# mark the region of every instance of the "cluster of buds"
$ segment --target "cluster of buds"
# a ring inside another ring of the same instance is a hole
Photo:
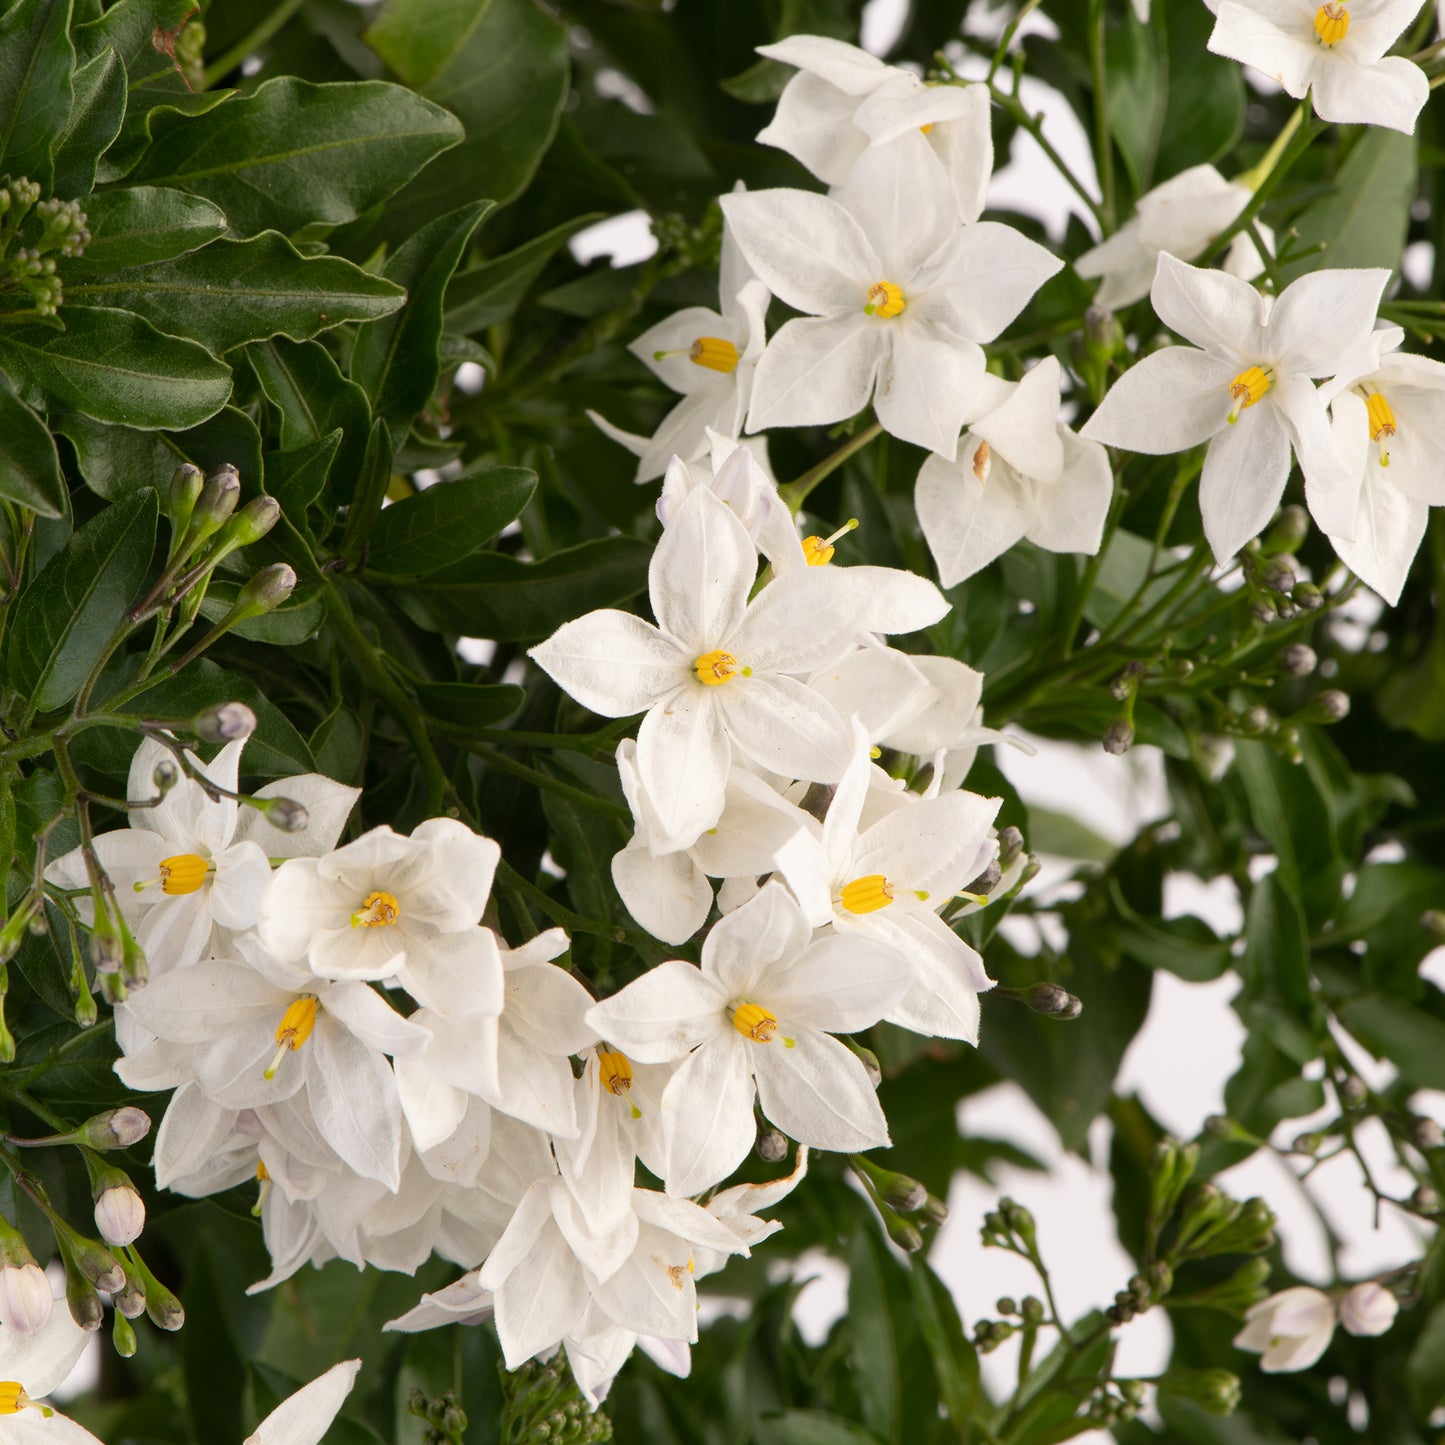
[[[1161,1259],[1150,1262],[1145,1272],[1132,1275],[1126,1288],[1116,1292],[1113,1304],[1106,1309],[1105,1315],[1111,1324],[1122,1325],[1148,1310],[1170,1293],[1173,1287],[1173,1273],[1169,1265]]]
[[[0,186],[0,290],[18,290],[27,293],[38,316],[55,316],[63,300],[63,291],[57,260],[80,256],[91,239],[84,210],[77,201],[41,200],[41,186],[22,176]]]
[[[561,1353],[545,1364],[533,1359],[502,1376],[506,1403],[500,1445],[599,1445],[614,1438],[611,1419],[601,1410],[589,1410],[577,1389]]]
[[[1043,1302],[1033,1295],[1026,1295],[1020,1303],[1007,1296],[999,1298],[996,1302],[997,1320],[979,1319],[974,1328],[973,1342],[980,1353],[990,1353],[1012,1336],[1022,1330],[1035,1331],[1046,1321],[1046,1311]]]
[[[946,1204],[919,1181],[909,1176],[883,1168],[864,1154],[848,1156],[850,1165],[879,1214],[890,1240],[901,1249],[913,1253],[924,1244],[923,1227],[939,1227],[947,1220],[948,1212]]]
[[[1145,1382],[1137,1379],[1112,1380],[1101,1385],[1092,1396],[1083,1416],[1092,1424],[1107,1429],[1126,1424],[1135,1419],[1146,1398]]]
[[[1323,606],[1323,595],[1317,585],[1299,579],[1300,565],[1294,554],[1307,537],[1309,530],[1309,516],[1304,508],[1293,504],[1285,507],[1269,533],[1243,550],[1241,560],[1250,615],[1262,625],[1278,620],[1290,621],[1302,612],[1313,612]]]
[[[414,1387],[409,1398],[408,1413],[426,1422],[428,1427],[422,1435],[423,1445],[460,1445],[467,1427],[467,1416],[458,1403],[455,1391],[448,1389],[438,1397],[428,1397],[422,1389]]]

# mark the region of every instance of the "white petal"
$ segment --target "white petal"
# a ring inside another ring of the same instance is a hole
[[[1200,481],[1199,498],[1205,533],[1220,564],[1225,563],[1262,530],[1280,503],[1290,470],[1290,444],[1274,405],[1258,405],[1242,410],[1236,423],[1219,431],[1209,445]]]
[[[691,1055],[678,1069],[663,1096],[662,1111],[666,1142],[666,1183],[669,1193],[693,1196],[728,1177],[746,1158],[757,1138],[753,1112],[754,1089],[748,1050],[767,1046],[753,1045],[730,1025]]]
[[[639,728],[636,757],[639,778],[656,812],[660,835],[651,841],[662,852],[690,846],[701,832],[715,824],[723,806],[731,753],[718,705],[706,695],[707,688],[693,679],[668,700],[648,712]],[[733,687],[740,679],[735,677],[712,691]]]
[[[794,77],[783,89],[772,120],[755,138],[761,143],[777,147],[794,156],[819,179],[836,186],[844,182],[867,143],[867,137],[851,123],[858,99],[817,76],[805,73]],[[798,40],[822,37],[792,37]]]
[[[961,87],[943,87],[963,96],[968,105],[955,120],[937,122],[927,138],[952,178],[963,221],[976,222],[985,208],[988,183],[993,170],[994,154],[990,126],[991,101],[986,86],[974,84]]]
[[[1062,268],[1063,263],[1045,248],[1025,238],[1015,229],[996,222],[975,222],[964,226],[956,237],[944,243],[915,281],[915,287],[938,291],[962,337],[977,343],[991,342],[1016,318],[1043,284]]]
[[[1057,425],[1060,402],[1061,369],[1056,358],[1049,356],[1028,371],[1020,383],[1012,388],[1005,402],[971,424],[971,434],[987,442],[995,453],[1008,461],[1022,476],[1044,482],[1058,481],[1063,469],[1063,448]]]
[[[1057,428],[1064,447],[1064,474],[1058,485],[1037,488],[1035,512],[1027,533],[1028,540],[1046,550],[1097,554],[1113,495],[1113,476],[1106,451],[1098,443],[1084,440],[1065,427]]]
[[[75,1323],[67,1308],[52,1309],[49,1321],[38,1331],[24,1336],[13,1330],[4,1330],[0,1371],[5,1379],[19,1382],[30,1396],[39,1399],[49,1394],[67,1378],[92,1336]],[[12,1417],[6,1424],[7,1432],[13,1428],[14,1419],[24,1417]]]
[[[930,580],[901,569],[885,567],[853,567],[845,569],[870,585],[873,590],[864,614],[863,629],[866,633],[904,634],[921,630],[941,620],[951,609],[951,604]]]
[[[689,354],[692,344],[700,337],[713,337],[731,341],[741,349],[742,337],[736,334],[734,325],[716,311],[706,307],[694,306],[677,312],[645,331],[628,344],[628,350],[674,391],[687,394],[731,384],[726,373],[720,373],[694,363]]]
[[[863,917],[855,926],[858,933],[866,933],[892,948],[911,961],[916,978],[898,1006],[888,1016],[888,1021],[925,1036],[957,1039],[977,1044],[979,1016],[978,991],[991,985],[978,954],[933,913],[923,911],[907,912],[890,908]]]
[[[1150,298],[1156,312],[1167,326],[1218,359],[1248,365],[1260,357],[1271,353],[1264,340],[1264,302],[1252,285],[1224,272],[1189,265],[1166,253],[1160,255]]]
[[[894,335],[891,352],[881,363],[874,403],[880,424],[892,435],[948,457],[955,455],[959,432],[977,406],[977,384],[984,370],[981,350],[948,331],[918,324],[902,326]]]
[[[1282,423],[1307,484],[1336,489],[1351,484],[1358,475],[1353,447],[1347,455],[1337,447],[1329,416],[1319,391],[1308,381],[1300,377],[1282,376],[1272,391],[1272,403]]]
[[[584,1019],[594,1000],[578,979],[562,968],[547,962],[508,974],[506,1016],[522,1039],[543,1052],[563,1056],[579,1052],[597,1041],[595,1033]]]
[[[1408,497],[1386,484],[1377,481],[1378,472],[1370,476],[1361,490],[1357,513],[1352,528],[1353,540],[1331,537],[1332,544],[1345,564],[1389,603],[1395,606],[1428,524],[1429,508],[1425,503]]]
[[[220,961],[207,961],[176,969],[152,980],[145,989],[131,992],[127,1002],[132,1015],[150,1031],[171,1042],[198,1043],[224,1036],[245,1023],[274,1013],[278,1024],[290,998],[268,980],[243,965]]]
[[[698,655],[721,645],[735,630],[742,617],[757,570],[757,552],[737,514],[708,488],[698,488],[675,510],[656,547],[649,568],[650,599],[660,627],[686,651]]]
[[[1268,332],[1271,351],[1283,373],[1321,378],[1335,372],[1343,355],[1364,343],[1372,330],[1381,296],[1391,274],[1387,269],[1338,269],[1313,272],[1299,278],[1281,293],[1270,314]]]
[[[610,872],[622,901],[635,920],[654,937],[674,945],[686,942],[705,922],[713,904],[713,890],[703,872],[685,850],[654,858],[648,848],[635,842],[613,856]]]
[[[756,53],[788,65],[798,67],[853,97],[865,96],[887,78],[890,69],[879,59],[861,48],[830,37],[803,34],[786,37],[774,43],[758,47]]]
[[[774,966],[798,957],[807,946],[812,932],[795,898],[778,883],[766,885],[754,898],[719,921],[703,944],[701,968],[723,999],[748,999],[763,986],[765,975]]]
[[[1225,424],[1231,405],[1230,386],[1238,366],[1189,347],[1171,347],[1144,357],[1116,381],[1080,434],[1086,439],[1153,456],[1189,449],[1216,434]]]
[[[361,1363],[360,1358],[340,1362],[282,1402],[246,1441],[246,1445],[317,1445],[337,1415],[354,1385]]]
[[[802,682],[782,674],[762,674],[732,679],[718,705],[733,744],[760,766],[789,778],[831,782],[841,776],[850,755],[848,728],[829,702]]]
[[[313,1051],[307,1083],[307,1096],[320,1131],[341,1159],[364,1178],[375,1179],[394,1192],[399,1187],[402,1122],[395,1082],[389,1063],[346,1030],[321,1018],[307,1046]]]
[[[887,737],[918,714],[934,691],[910,656],[890,648],[863,647],[832,667],[813,674],[808,684],[834,706],[841,717],[860,719],[867,737]]]
[[[766,1117],[792,1139],[817,1147],[847,1153],[886,1145],[890,1142],[886,1122],[871,1081],[860,1060],[839,1041],[811,1029],[799,1029],[789,1047],[780,1036],[768,1044],[755,1046],[755,1064],[760,1104]]]
[[[1353,65],[1344,57],[1319,57],[1312,74],[1311,95],[1319,117],[1338,123],[1379,125],[1413,135],[1420,113],[1430,96],[1430,82],[1424,71],[1403,56],[1388,56],[1368,66]]]
[[[348,981],[332,984],[321,997],[321,1008],[360,1040],[367,1049],[390,1054],[419,1052],[430,1038],[427,1028],[404,1017],[364,982]]]
[[[549,1219],[529,1254],[494,1292],[495,1321],[508,1369],[516,1369],[528,1359],[555,1344],[569,1332],[587,1303],[588,1291],[582,1269],[554,1222]]]
[[[772,337],[758,364],[747,425],[750,431],[765,431],[774,426],[827,425],[854,416],[868,404],[882,358],[884,341],[879,329],[885,324],[865,316],[860,303],[854,311],[821,317],[803,317],[789,321]]]
[[[956,198],[945,171],[917,122],[885,144],[873,144],[860,156],[838,195],[843,205],[860,224],[882,268],[874,279],[905,285],[944,240],[955,232],[960,221]],[[863,121],[872,103],[866,101],[858,119]],[[885,92],[881,90],[874,95],[872,104],[878,102]]]
[[[921,467],[915,488],[915,509],[943,586],[949,589],[981,570],[1024,536],[1035,514],[1034,488],[1004,462],[993,463],[987,481],[980,483],[973,471],[973,458],[979,444],[970,432],[965,438],[960,461],[952,462],[934,454]]]
[[[903,806],[874,824],[860,836],[852,861],[858,877],[880,872],[901,889],[926,893],[925,903],[935,910],[972,880],[977,861],[1002,802],[960,790]]]
[[[1353,538],[1355,522],[1369,461],[1369,421],[1365,401],[1351,389],[1336,395],[1330,409],[1333,440],[1343,463],[1340,468],[1327,468],[1322,475],[1306,482],[1306,499],[1311,514],[1318,526],[1333,537]]]
[[[727,1001],[697,967],[677,959],[659,964],[609,998],[591,1007],[585,1018],[596,1033],[642,1063],[659,1063],[679,1059],[727,1026],[723,1011]]]
[[[1278,83],[1295,99],[1302,98],[1309,83],[1318,45],[1313,45],[1300,33],[1298,8],[1288,0],[1253,0],[1252,6],[1229,0],[1219,0],[1216,10],[1217,20],[1208,42],[1209,51],[1257,68]],[[1290,31],[1282,30],[1281,25],[1290,26]]]
[[[566,623],[551,638],[529,650],[529,656],[568,693],[589,710],[610,717],[626,717],[646,710],[686,680],[690,659],[685,659],[675,644],[654,627],[629,613],[603,608]]]
[[[792,1021],[829,1033],[853,1033],[873,1026],[901,1000],[912,982],[911,974],[892,951],[861,936],[828,933],[792,959],[769,971],[760,988],[760,1001],[776,1012],[785,1029]]]
[[[446,1140],[460,1125],[468,1110],[468,1096],[460,1089],[438,1077],[421,1061],[403,1058],[394,1063],[394,1072],[400,1104],[410,1130],[414,1148],[419,1152],[426,1152]]]
[[[307,826],[298,832],[287,832],[274,826],[256,808],[242,808],[233,841],[256,841],[270,859],[320,855],[334,848],[361,790],[344,785],[316,772],[295,776],[269,783],[256,790],[255,796],[264,799],[283,797],[301,804],[307,811]]]
[[[878,569],[821,567],[806,567],[773,579],[750,604],[743,622],[726,643],[744,665],[756,671],[806,675],[834,661],[852,649],[859,633],[863,631],[878,588]],[[736,677],[716,691],[723,696],[742,679]]]

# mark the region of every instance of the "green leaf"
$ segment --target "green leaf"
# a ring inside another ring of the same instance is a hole
[[[1238,968],[1251,998],[1276,998],[1291,1010],[1307,1010],[1312,998],[1309,969],[1309,943],[1304,917],[1298,903],[1276,871],[1260,881],[1252,890],[1247,911],[1244,952]]]
[[[1445,1398],[1445,1304],[1437,1304],[1428,1316],[1406,1362],[1405,1374],[1411,1400],[1419,1417],[1426,1419]]]
[[[652,546],[634,538],[595,538],[531,564],[500,553],[483,553],[401,589],[394,600],[418,625],[435,630],[509,641],[542,639],[562,624],[585,612],[625,601],[645,589]]]
[[[225,214],[211,202],[183,191],[161,187],[137,186],[99,192],[87,202],[88,225],[93,237],[83,256],[67,262],[65,278],[106,274],[126,268],[154,264],[197,249],[223,235],[227,226]]]
[[[386,573],[420,575],[436,572],[477,552],[521,512],[537,489],[536,474],[521,468],[493,467],[436,484],[383,510],[371,532],[368,566]]]
[[[8,681],[40,712],[50,711],[73,698],[145,579],[153,551],[158,513],[156,493],[147,489],[109,507],[75,533],[20,597],[13,619],[7,659]]]
[[[764,1416],[756,1423],[756,1439],[759,1445],[879,1445],[878,1437],[861,1426],[835,1415],[820,1411],[797,1409],[789,1409],[777,1415]]]
[[[364,38],[408,85],[453,112],[465,126],[465,141],[445,161],[429,165],[400,195],[384,225],[391,236],[401,237],[422,220],[450,212],[481,196],[501,204],[512,198],[527,184],[552,139],[568,86],[567,28],[531,0],[389,0]]]
[[[891,1441],[899,1437],[901,1404],[898,1353],[890,1304],[883,1277],[883,1268],[892,1266],[874,1231],[866,1225],[853,1230],[848,1257],[849,1275],[848,1304],[850,1372],[859,1397],[864,1422],[877,1436]]]
[[[337,256],[305,258],[279,233],[267,231],[245,241],[221,239],[177,259],[66,287],[67,318],[73,306],[110,306],[140,314],[163,332],[194,339],[218,355],[240,344],[283,334],[299,342],[345,322],[373,320],[398,309],[405,299],[404,289]]]
[[[1243,132],[1247,91],[1239,64],[1208,52],[1207,43],[1215,18],[1204,5],[1160,5],[1153,10],[1153,24],[1168,28],[1166,103],[1154,174],[1170,178],[1193,166],[1217,161],[1233,149]]]
[[[260,616],[247,619],[235,625],[231,630],[236,635],[249,640],[285,647],[297,645],[317,635],[325,619],[325,604],[314,588],[300,588],[283,603]],[[219,621],[235,602],[240,588],[239,583],[213,581],[200,608],[201,616],[212,622]]]
[[[416,693],[426,711],[439,720],[465,726],[485,727],[500,721],[518,711],[525,699],[525,691],[515,684],[475,684],[459,683],[423,683],[416,686]]]
[[[119,133],[126,113],[127,94],[125,66],[115,51],[107,47],[74,72],[74,99],[63,130],[54,138],[54,194],[67,198],[88,196],[94,187],[98,161]],[[92,218],[90,205],[86,205],[87,217]],[[93,219],[90,228],[95,234]]]
[[[349,221],[386,198],[430,159],[458,142],[463,132],[457,120],[439,107],[399,86],[374,81],[315,84],[286,75],[263,82],[255,91],[197,117],[158,112],[152,124],[153,143],[134,173],[136,179],[177,187],[208,197],[223,208],[234,231],[245,236],[273,227],[289,234],[314,223],[334,225]]]
[[[1366,864],[1358,870],[1354,890],[1336,919],[1331,941],[1366,943],[1365,966],[1374,985],[1408,1000],[1419,997],[1423,989],[1418,965],[1437,944],[1420,924],[1421,914],[1445,900],[1445,873],[1420,862],[1405,860],[1399,862]]]
[[[1136,190],[1140,193],[1147,189],[1152,176],[1166,108],[1168,88],[1159,31],[1141,23],[1130,10],[1108,36],[1105,61],[1109,124]]]
[[[296,449],[266,452],[264,459],[264,490],[281,504],[283,513],[294,525],[302,522],[306,508],[320,495],[341,441],[342,433],[338,428],[318,441]]]
[[[53,170],[52,149],[55,139],[64,131],[72,100],[72,75],[76,57],[68,31],[71,8],[70,0],[14,0],[0,19],[0,174],[30,177],[48,193],[52,188]]]
[[[1338,1012],[1350,1030],[1379,1057],[1388,1059],[1397,1066],[1403,1076],[1415,1085],[1436,1089],[1445,1088],[1445,1021],[1420,1009],[1379,995],[1368,995],[1346,1002]]]
[[[1300,250],[1323,244],[1323,250],[1281,267],[1281,276],[1286,284],[1309,272],[1324,268],[1398,268],[1409,229],[1411,207],[1417,195],[1418,179],[1416,136],[1378,127],[1364,127],[1327,193],[1302,212],[1294,224]]]
[[[442,312],[447,285],[481,219],[490,208],[490,202],[475,202],[428,224],[408,240],[388,259],[383,275],[407,289],[406,305],[386,320],[361,332],[352,357],[351,376],[369,395],[374,415],[384,418],[392,429],[394,445],[399,446],[414,418],[431,402],[440,374],[439,345],[443,327]]]
[[[5,378],[0,374],[0,496],[29,509],[41,516],[56,518],[64,514],[68,498],[53,438],[45,422],[16,396]]]
[[[446,292],[445,325],[449,332],[465,334],[474,333],[509,319],[515,312],[522,298],[557,250],[575,234],[602,217],[602,212],[593,212],[564,223],[505,255],[483,262],[453,276]]]
[[[196,343],[163,335],[142,318],[121,310],[77,308],[67,312],[65,331],[35,325],[0,328],[0,364],[26,399],[38,406],[49,400],[101,421],[148,429],[183,429],[208,419],[226,403],[231,391],[231,370]]]
[[[1151,542],[1119,528],[1108,544],[1084,609],[1084,614],[1089,621],[1102,628],[1113,622],[1147,577],[1153,549]],[[1151,580],[1136,605],[1142,613],[1169,591],[1177,576],[1171,575]],[[1169,558],[1160,556],[1158,566],[1168,565]]]
[[[917,1321],[932,1360],[947,1419],[955,1431],[964,1431],[979,1397],[980,1376],[977,1352],[966,1337],[955,1303],[947,1288],[919,1253],[909,1257],[910,1277]]]

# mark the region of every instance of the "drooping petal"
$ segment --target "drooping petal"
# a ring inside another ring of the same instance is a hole
[[[245,1445],[318,1445],[335,1418],[353,1387],[361,1364],[361,1359],[351,1359],[337,1364],[283,1401],[246,1440]]]
[[[729,1025],[722,1012],[727,1001],[715,986],[696,966],[677,959],[660,963],[614,995],[589,1009],[585,1019],[598,1035],[642,1063],[661,1063],[679,1059]]]
[[[734,745],[763,768],[790,778],[832,783],[841,776],[850,755],[848,728],[831,704],[804,683],[780,673],[734,678],[717,704]]]
[[[886,1146],[890,1142],[887,1125],[873,1085],[859,1059],[839,1041],[812,1029],[799,1029],[787,1044],[778,1036],[768,1045],[755,1046],[754,1060],[760,1104],[765,1116],[791,1138],[815,1147],[847,1152]]]
[[[1036,506],[1026,536],[1035,545],[1056,552],[1098,553],[1113,494],[1113,476],[1106,451],[1098,443],[1084,440],[1064,426],[1058,428],[1064,449],[1064,472],[1059,484],[1036,489]]]
[[[620,897],[632,916],[649,934],[669,944],[680,945],[692,937],[706,920],[713,903],[713,890],[706,876],[686,850],[655,857],[645,845],[634,844],[613,855],[610,872]]]
[[[970,223],[977,221],[985,208],[988,184],[993,171],[994,153],[990,126],[991,103],[987,87],[975,84],[961,87],[942,87],[961,95],[967,103],[955,119],[935,123],[927,138],[952,179],[963,221]]]
[[[740,623],[757,570],[757,551],[737,514],[707,487],[699,487],[674,511],[654,551],[649,570],[650,599],[660,628],[695,657],[724,644]]]
[[[530,1251],[494,1290],[495,1321],[508,1369],[517,1369],[528,1359],[555,1344],[571,1330],[590,1297],[582,1268],[554,1221],[549,1218]]]
[[[544,642],[529,650],[529,656],[583,706],[606,717],[626,717],[646,710],[686,681],[691,658],[685,658],[675,643],[656,628],[633,615],[612,609],[601,609],[568,622]]]
[[[660,852],[691,846],[701,832],[715,823],[723,807],[731,753],[720,710],[703,685],[691,681],[668,700],[648,712],[639,728],[636,757],[639,778],[656,812],[659,835],[651,841]],[[727,690],[742,680],[736,677],[710,691]]]
[[[598,1040],[595,1031],[584,1020],[594,1000],[580,981],[562,968],[546,962],[525,969],[510,971],[507,976],[507,1018],[521,1038],[539,1050],[560,1056],[578,1053]]]
[[[1199,498],[1205,534],[1219,563],[1225,563],[1262,530],[1280,503],[1290,471],[1290,444],[1274,405],[1258,405],[1242,410],[1236,423],[1221,430],[1210,443],[1200,479]]]
[[[753,1044],[729,1025],[682,1063],[667,1086],[661,1105],[666,1144],[666,1186],[670,1194],[692,1196],[728,1177],[748,1155],[756,1138],[753,1105],[752,1053],[768,1046]]]
[[[1238,369],[1236,364],[1188,347],[1169,347],[1142,358],[1119,378],[1079,434],[1086,439],[1144,454],[1159,455],[1186,450],[1207,440],[1224,426],[1231,406],[1230,385]]]
[[[1408,572],[1425,534],[1429,518],[1429,506],[1378,480],[1378,471],[1368,478],[1360,493],[1357,513],[1352,526],[1352,540],[1331,537],[1331,544],[1348,567],[1392,606],[1398,603]]]
[[[912,910],[887,908],[854,921],[851,929],[884,943],[912,963],[915,979],[899,1004],[887,1015],[888,1021],[928,1037],[954,1038],[977,1044],[980,1008],[977,994],[991,985],[978,954],[934,914],[923,909]]]
[[[321,1007],[370,1050],[390,1054],[417,1054],[427,1043],[430,1036],[426,1027],[401,1015],[376,991],[363,982],[347,981],[334,984],[326,989],[321,999]]]
[[[878,330],[884,324],[864,315],[862,299],[854,310],[818,317],[802,317],[787,322],[770,341],[757,367],[747,425],[749,431],[764,431],[776,426],[826,425],[855,415],[868,404],[882,359],[884,338]]]

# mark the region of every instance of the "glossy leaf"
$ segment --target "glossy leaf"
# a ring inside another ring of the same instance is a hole
[[[0,17],[0,173],[13,177],[28,176],[49,192],[53,177],[53,144],[64,128],[71,106],[75,53],[68,31],[72,0],[14,0]]]
[[[88,225],[93,239],[82,256],[67,264],[66,277],[101,275],[126,268],[151,265],[196,250],[226,233],[226,215],[211,202],[183,191],[163,187],[135,186],[101,191],[87,202]]]
[[[460,725],[482,727],[497,723],[518,711],[525,698],[524,689],[512,684],[476,684],[459,683],[424,683],[416,685],[417,696],[428,713],[440,720]]]
[[[59,517],[67,506],[67,492],[53,438],[43,420],[16,396],[4,377],[0,374],[0,496],[47,517]]]
[[[536,475],[519,468],[491,468],[436,484],[383,510],[371,534],[368,566],[382,572],[419,575],[435,572],[462,560],[477,551],[520,514],[537,489]]]
[[[126,111],[127,95],[125,66],[115,51],[107,47],[73,72],[74,97],[65,125],[54,141],[54,192],[63,197],[88,196],[95,183],[98,160],[120,132]],[[92,208],[87,204],[88,217]]]

